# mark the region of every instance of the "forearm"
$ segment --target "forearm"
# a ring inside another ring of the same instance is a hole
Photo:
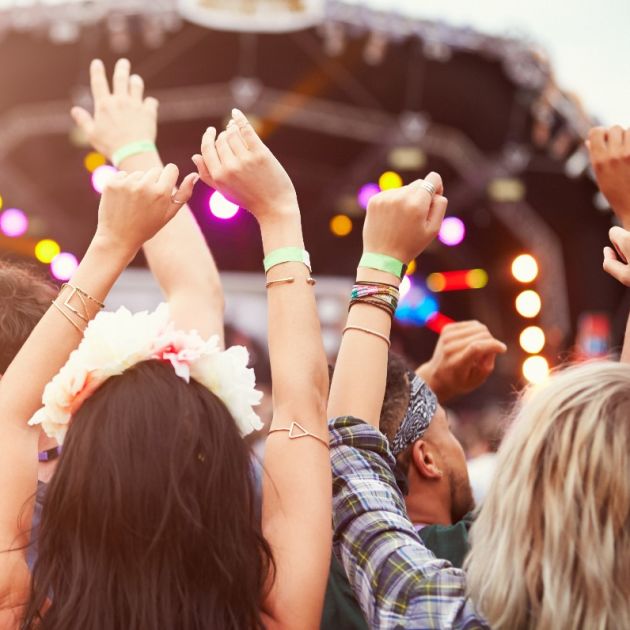
[[[332,536],[330,525],[331,511],[331,476],[329,452],[325,444],[312,437],[290,440],[286,431],[270,434],[267,441],[264,464],[266,472],[263,489],[263,533],[272,546],[277,566],[277,575],[269,605],[274,616],[291,627],[314,627],[319,621],[328,571]],[[268,281],[295,278],[294,282],[270,286],[268,293],[269,321],[269,347],[272,375],[274,407],[272,429],[288,429],[294,421],[314,435],[327,441],[325,407],[328,385],[328,376],[313,288],[307,283],[310,273],[302,263],[285,263],[271,269],[267,277]],[[265,252],[284,247],[304,247],[298,215],[281,226],[261,226]]]
[[[352,416],[362,419],[378,429],[386,386],[388,346],[383,339],[371,334],[357,330],[351,329],[344,334],[337,360],[328,403],[328,418]],[[373,306],[359,303],[350,310],[346,325],[367,329],[389,338],[391,330],[391,319],[387,313]],[[400,282],[399,278],[383,272],[360,268],[357,273],[357,280],[387,283],[398,286]]]
[[[626,328],[625,337],[620,359],[621,362],[630,364],[630,316],[629,316]]]
[[[39,428],[26,426],[28,421],[41,405],[42,394],[46,385],[66,362],[70,354],[80,343],[83,335],[52,305],[34,330],[0,381],[0,443],[11,445],[0,459],[0,549],[7,549],[26,542],[24,532],[17,531],[18,520],[23,508],[28,507],[21,520],[25,528],[30,527],[30,502],[35,492],[37,479],[37,444]],[[98,240],[94,240],[70,282],[99,301],[103,301],[117,278],[132,257],[129,253]],[[90,303],[87,315],[92,318],[98,310]]]
[[[178,328],[185,330],[196,329],[205,337],[218,334],[223,344],[224,330],[224,297],[222,284],[216,264],[202,232],[189,206],[184,206],[178,213],[158,234],[144,244],[143,250],[150,268],[169,304],[172,318]],[[129,171],[145,171],[163,165],[158,153],[144,153],[126,159],[121,165],[121,169]]]

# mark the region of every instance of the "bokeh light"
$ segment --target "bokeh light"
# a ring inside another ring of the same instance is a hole
[[[472,269],[467,273],[466,277],[466,281],[469,288],[474,289],[480,289],[485,287],[488,283],[488,274],[485,270],[481,269]]]
[[[0,229],[7,237],[14,238],[24,235],[28,229],[28,218],[22,210],[15,208],[9,208],[0,214]]]
[[[539,326],[529,326],[522,331],[520,335],[519,341],[522,349],[531,354],[536,354],[542,351],[546,342],[545,333]]]
[[[348,216],[340,214],[333,217],[330,221],[330,229],[333,234],[338,237],[344,237],[348,235],[352,232],[353,226],[352,220]]]
[[[58,243],[51,239],[42,239],[35,246],[34,253],[38,261],[44,264],[48,264],[52,262],[55,257],[60,254],[60,247]]]
[[[378,184],[372,182],[366,184],[360,188],[357,198],[359,204],[363,209],[367,209],[368,205],[370,201],[374,196],[380,192],[380,188]]]
[[[91,180],[94,190],[99,193],[102,193],[110,179],[116,174],[117,170],[114,166],[105,164],[96,168],[93,172]]]
[[[62,281],[66,281],[70,279],[78,267],[78,260],[73,254],[66,252],[62,252],[55,257],[52,261],[50,267],[52,275],[57,279]]]
[[[417,269],[417,263],[415,259],[411,261],[407,267],[406,275],[412,276],[416,271]]]
[[[3,205],[3,198],[1,194],[0,196],[0,209],[2,209]]]
[[[543,356],[530,356],[523,363],[522,369],[523,375],[531,384],[539,384],[547,380],[550,370],[548,362]]]
[[[462,220],[457,217],[451,217],[444,218],[438,237],[443,244],[449,246],[457,246],[464,240],[466,232],[465,226]]]
[[[395,189],[399,188],[403,186],[403,180],[401,176],[397,173],[393,171],[388,171],[383,173],[379,179],[379,187],[382,191]]]
[[[92,173],[99,167],[105,165],[107,161],[105,157],[101,154],[97,152],[93,151],[87,154],[84,159],[84,166],[88,172]]]
[[[532,282],[538,276],[539,270],[538,264],[535,258],[528,254],[523,254],[516,257],[512,263],[511,271],[514,277],[517,281],[524,283]]]
[[[427,286],[431,291],[436,292],[441,292],[445,289],[447,284],[445,274],[437,272],[429,275],[426,281]]]
[[[491,199],[498,202],[516,202],[520,201],[524,198],[526,190],[523,182],[516,178],[498,178],[492,181],[491,181],[488,187],[488,193]]]
[[[526,290],[518,295],[515,302],[517,312],[522,316],[526,318],[532,318],[537,316],[541,309],[542,304],[539,294],[532,290]]]
[[[209,207],[212,214],[216,217],[223,220],[228,220],[234,218],[239,211],[239,206],[225,198],[219,191],[214,191],[209,200]]]
[[[399,291],[399,300],[402,301],[408,294],[410,290],[412,285],[411,280],[407,275],[402,280],[400,284]]]

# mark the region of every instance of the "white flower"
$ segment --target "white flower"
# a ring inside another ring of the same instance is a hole
[[[170,320],[167,305],[161,304],[154,313],[143,312],[134,314],[123,308],[113,313],[100,313],[89,325],[79,346],[70,356],[66,364],[45,388],[42,407],[28,422],[32,425],[41,424],[44,431],[62,443],[72,417],[86,400],[111,376],[119,375],[140,362],[153,359],[170,362],[178,376],[187,382],[192,377],[221,399],[233,417],[243,436],[262,427],[262,423],[252,407],[259,404],[263,395],[255,389],[255,372],[247,367],[249,359],[247,349],[237,346],[221,352],[217,335],[205,342],[196,331],[184,332],[175,330]]]

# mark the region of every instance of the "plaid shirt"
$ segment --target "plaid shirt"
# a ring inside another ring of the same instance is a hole
[[[329,424],[333,480],[334,547],[370,627],[376,629],[480,629],[489,627],[466,596],[466,577],[464,571],[452,567],[448,561],[438,559],[424,545],[407,516],[404,500],[396,484],[393,471],[395,463],[385,436],[369,425],[353,417],[333,419]]]

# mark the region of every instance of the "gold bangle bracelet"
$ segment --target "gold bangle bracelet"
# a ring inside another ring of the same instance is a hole
[[[271,287],[283,284],[292,284],[296,281],[295,277],[287,277],[289,278],[284,278],[276,280],[267,281],[265,286],[267,289]],[[307,284],[313,286],[316,284],[316,280],[311,277],[306,279]]]
[[[289,427],[285,428],[276,428],[268,430],[268,435],[279,432],[288,432],[289,439],[292,440],[308,437],[314,438],[323,444],[329,449],[329,442],[310,432],[297,422],[293,421]]]
[[[343,333],[344,335],[348,331],[353,330],[363,332],[381,339],[388,345],[388,348],[391,348],[391,342],[389,338],[385,335],[376,331],[366,328],[358,326],[351,325],[344,328]]]
[[[61,308],[54,300],[50,303],[71,323],[71,325],[82,335],[84,334],[84,330]]]

